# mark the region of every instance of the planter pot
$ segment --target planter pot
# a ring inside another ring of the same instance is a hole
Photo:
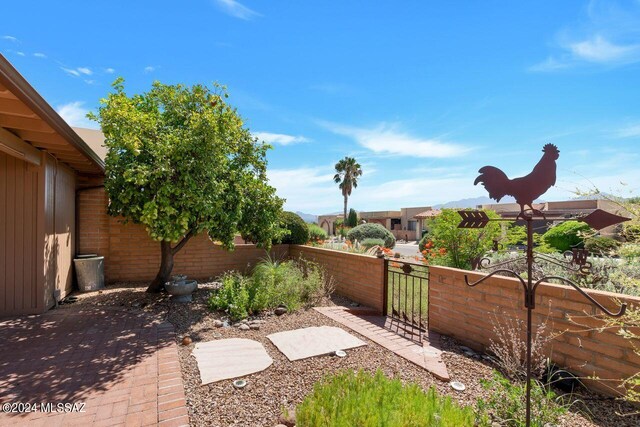
[[[182,282],[166,282],[165,287],[166,291],[172,296],[171,299],[176,302],[192,302],[192,294],[197,288],[197,280],[186,280]]]

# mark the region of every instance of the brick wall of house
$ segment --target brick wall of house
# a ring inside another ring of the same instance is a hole
[[[150,238],[142,226],[133,224],[123,224],[119,219],[111,217],[106,214],[107,199],[103,187],[79,192],[77,198],[78,220],[78,254],[96,253],[105,257],[105,279],[108,284],[118,281],[150,281],[156,276],[160,262],[160,244]],[[252,245],[238,244],[232,253],[211,242],[206,235],[200,235],[191,239],[175,257],[174,273],[184,274],[197,279],[205,279],[218,276],[226,271],[232,270],[246,272],[261,259],[268,255],[265,251]],[[271,256],[278,259],[288,257],[288,245],[276,245],[271,252]]]
[[[295,258],[301,257],[321,264],[336,282],[336,292],[352,300],[382,312],[384,304],[384,260],[370,256],[307,246],[290,245],[290,257]]]
[[[629,342],[617,334],[618,328],[595,330],[604,323],[590,316],[598,313],[588,301],[572,287],[542,283],[536,290],[536,306],[533,317],[534,326],[547,321],[547,332],[563,333],[551,342],[546,350],[551,359],[559,365],[582,377],[596,376],[601,379],[622,380],[640,371],[640,358],[635,354]],[[444,267],[431,267],[429,287],[429,327],[437,332],[454,337],[462,343],[478,350],[486,350],[495,336],[492,323],[496,318],[495,314],[521,320],[526,328],[526,314],[521,283],[514,278],[493,277],[473,288],[465,284],[463,275],[468,274],[470,282],[479,279],[480,274]],[[640,298],[599,291],[587,290],[588,294],[610,310],[616,310],[615,299],[639,307]],[[616,381],[587,381],[588,385],[608,394],[617,394]],[[568,319],[567,315],[571,316],[576,324]]]

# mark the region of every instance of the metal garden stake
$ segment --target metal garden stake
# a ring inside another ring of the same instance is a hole
[[[489,193],[490,197],[499,202],[502,197],[510,195],[515,198],[521,210],[515,220],[505,219],[490,219],[486,213],[481,211],[458,211],[462,219],[458,227],[476,229],[484,228],[490,221],[513,221],[522,220],[526,222],[527,238],[526,256],[515,258],[493,266],[498,268],[471,284],[465,274],[465,281],[468,286],[474,287],[491,277],[500,273],[511,275],[518,279],[522,285],[524,293],[524,305],[527,311],[526,385],[526,426],[530,427],[531,417],[530,397],[531,390],[532,311],[535,307],[535,292],[541,282],[553,279],[573,287],[590,302],[609,316],[616,317],[622,316],[626,310],[626,303],[622,304],[618,312],[611,312],[569,279],[557,276],[546,276],[534,282],[533,277],[533,265],[538,259],[558,265],[570,271],[588,274],[591,268],[591,263],[587,261],[588,252],[583,249],[575,249],[564,254],[567,261],[559,261],[549,256],[535,252],[533,248],[533,220],[546,220],[544,213],[533,208],[533,201],[546,192],[556,181],[556,161],[559,157],[559,150],[553,144],[546,144],[543,149],[544,155],[530,174],[522,178],[509,179],[501,170],[491,166],[485,166],[479,170],[479,175],[474,184],[482,183]],[[629,220],[630,219],[609,213],[599,208],[586,216],[556,221],[561,222],[572,220],[581,221],[598,230]],[[510,269],[500,267],[506,264],[526,258],[527,270],[526,280],[518,273]],[[489,261],[486,257],[475,263],[478,267],[488,267]]]

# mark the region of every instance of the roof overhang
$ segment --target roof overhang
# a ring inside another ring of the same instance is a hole
[[[103,175],[105,170],[103,161],[5,58],[0,53],[0,127],[11,133],[24,142],[38,149],[49,153],[81,174],[90,175]]]

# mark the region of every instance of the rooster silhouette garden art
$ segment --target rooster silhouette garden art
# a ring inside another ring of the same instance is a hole
[[[566,261],[559,261],[555,258],[534,251],[532,222],[536,219],[546,219],[543,211],[533,208],[533,202],[556,184],[556,163],[560,152],[554,144],[546,144],[543,148],[543,156],[528,175],[510,180],[503,171],[493,166],[484,166],[479,171],[480,175],[474,180],[474,185],[481,183],[488,192],[490,197],[498,202],[507,195],[513,196],[520,207],[520,212],[515,219],[500,218],[490,219],[485,212],[478,210],[464,210],[458,211],[462,219],[458,227],[476,229],[483,228],[491,221],[506,221],[511,222],[522,220],[526,223],[527,239],[526,254],[491,266],[492,271],[474,282],[469,282],[468,275],[464,275],[465,284],[473,288],[497,274],[515,277],[524,290],[524,306],[527,310],[526,353],[526,426],[529,427],[531,422],[531,408],[530,404],[531,382],[532,311],[536,304],[535,298],[536,288],[543,282],[553,281],[573,287],[593,305],[609,316],[616,317],[622,316],[626,310],[626,303],[621,305],[617,312],[610,311],[572,281],[561,276],[545,276],[537,280],[533,280],[533,264],[540,260],[557,265],[565,269],[582,274],[590,274],[591,265],[587,260],[588,254],[586,250],[576,248],[565,254]],[[555,223],[571,220],[583,222],[598,230],[629,220],[630,219],[599,209],[587,215],[568,219],[554,220]],[[526,277],[506,267],[507,264],[518,259],[525,259],[527,267]],[[475,263],[478,268],[488,268],[490,263],[487,257]]]
[[[560,152],[556,146],[552,144],[546,144],[542,150],[544,154],[531,173],[523,177],[513,179],[509,179],[503,171],[493,166],[488,166],[482,167],[479,171],[480,174],[474,182],[474,186],[481,182],[489,194],[490,197],[498,202],[507,195],[513,196],[521,209],[520,216],[524,216],[526,205],[530,208],[532,213],[542,215],[540,211],[535,210],[532,205],[534,201],[548,191],[550,187],[554,186],[556,182],[556,161],[559,157]]]

